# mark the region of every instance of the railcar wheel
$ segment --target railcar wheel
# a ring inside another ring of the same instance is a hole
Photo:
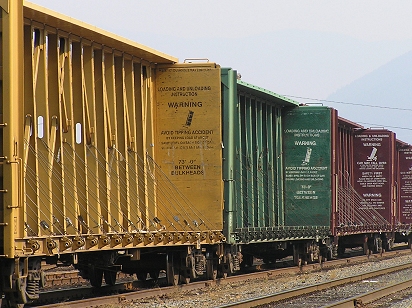
[[[242,261],[241,265],[243,264],[243,266],[252,267],[253,263],[254,263],[254,259],[253,255],[244,255],[243,258],[243,262]]]
[[[333,258],[333,248],[329,246],[327,250],[327,252],[326,257],[327,261],[331,261]]]
[[[388,242],[387,246],[387,250],[389,251],[393,250],[394,243],[393,239],[389,239]]]
[[[183,277],[182,275],[182,283],[185,284],[189,284],[190,282],[190,277]]]
[[[160,271],[157,270],[149,272],[149,274],[151,278],[152,279],[157,281],[159,277]]]
[[[345,247],[339,246],[338,245],[337,252],[339,257],[342,257],[344,255],[345,251]]]
[[[212,280],[216,280],[217,278],[217,270],[216,265],[215,265],[213,260],[207,260],[206,265],[206,273],[207,279]]]
[[[180,282],[183,284],[189,284],[191,279],[190,276],[191,275],[185,272],[181,274],[180,277]]]
[[[176,270],[173,265],[169,265],[167,270],[166,273],[168,285],[173,286],[177,286],[179,282],[179,278],[180,276],[177,272],[176,274]]]
[[[169,253],[171,254],[167,254],[166,267],[166,276],[168,285],[173,286],[174,286],[178,285],[180,276],[179,273],[179,271],[176,265],[175,266],[174,258],[173,254]]]
[[[223,270],[219,270],[218,273],[218,278],[225,279],[226,279],[228,275],[227,272],[226,272],[222,269]]]
[[[218,270],[218,278],[226,279],[228,275],[230,272],[230,268],[231,258],[230,260],[231,255],[229,254],[227,254],[225,260],[225,262],[220,264]]]
[[[116,282],[117,274],[117,272],[112,270],[104,270],[104,279],[106,284],[112,286],[114,286]]]
[[[363,245],[363,254],[368,255],[369,249],[368,244],[366,241]]]
[[[103,271],[102,269],[91,266],[90,269],[89,275],[90,283],[93,287],[100,288],[102,284],[103,275]]]
[[[139,281],[146,281],[147,279],[147,274],[149,273],[142,271],[138,272],[136,274]]]

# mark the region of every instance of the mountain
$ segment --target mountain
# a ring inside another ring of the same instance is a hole
[[[367,127],[384,127],[396,132],[398,138],[412,145],[412,51],[409,51],[373,71],[343,87],[327,97],[328,101],[343,102],[341,103],[326,103],[339,110],[339,115],[361,124]],[[369,105],[377,107],[358,106],[360,105]]]
[[[357,39],[343,34],[306,30],[291,29],[240,37],[232,37],[223,28],[221,33],[227,37],[203,37],[201,32],[197,38],[182,37],[178,35],[174,36],[150,35],[139,29],[132,28],[122,35],[138,42],[179,58],[180,62],[187,58],[206,58],[219,64],[223,67],[230,67],[237,70],[242,76],[242,80],[268,89],[280,94],[307,97],[324,98],[340,87],[372,71],[378,67],[412,49],[412,40],[398,41],[384,41],[370,42]]]

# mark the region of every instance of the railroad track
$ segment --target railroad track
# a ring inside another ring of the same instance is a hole
[[[406,278],[411,276],[412,272],[412,263],[407,263],[401,265],[361,274],[334,280],[327,282],[267,295],[220,306],[218,308],[224,308],[269,307],[298,307],[315,305],[319,307],[350,308],[359,307],[364,304],[369,303],[388,295],[412,287],[412,281]],[[356,292],[356,296],[349,296]],[[380,279],[378,280],[371,280],[370,278]],[[368,290],[363,292],[362,290]]]
[[[393,283],[387,286],[368,292],[366,292],[344,300],[336,302],[325,307],[334,308],[352,308],[357,306],[361,306],[368,303],[374,302],[377,300],[390,295],[407,289],[412,287],[412,280],[408,280],[406,281]]]
[[[40,297],[43,302],[47,301],[56,303],[58,301],[67,303],[69,298],[81,298],[91,297],[90,299],[86,299],[74,301],[70,301],[70,307],[81,307],[94,306],[106,304],[117,304],[117,303],[170,294],[170,293],[183,292],[219,285],[223,285],[243,281],[257,279],[265,279],[283,275],[291,275],[306,272],[314,272],[327,269],[352,265],[363,263],[368,260],[372,262],[410,254],[410,250],[399,250],[385,253],[383,256],[376,254],[369,257],[363,255],[349,258],[330,261],[322,264],[317,263],[302,266],[301,268],[293,267],[274,269],[265,269],[266,265],[257,265],[257,272],[228,277],[224,279],[194,282],[187,285],[180,285],[176,287],[157,287],[163,283],[160,277],[156,288],[148,289],[148,285],[138,281],[129,281],[120,283],[113,287],[104,286],[99,290],[88,287],[66,288],[59,291],[54,291],[42,292]],[[62,304],[47,304],[42,307],[58,307]]]

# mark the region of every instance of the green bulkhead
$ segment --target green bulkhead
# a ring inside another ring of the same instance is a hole
[[[332,116],[331,109],[323,106],[303,106],[283,111],[283,152],[284,182],[285,226],[329,226],[332,202],[332,139]]]
[[[231,69],[222,69],[222,99],[223,155],[224,207],[224,233],[229,243],[268,240],[273,235],[272,230],[284,224],[282,188],[282,123],[281,119],[282,109],[286,106],[296,106],[297,103],[270,91],[246,83],[239,79],[236,71]]]

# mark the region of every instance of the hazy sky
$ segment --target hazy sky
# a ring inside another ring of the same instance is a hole
[[[239,0],[211,0],[207,1],[185,0],[166,1],[156,0],[147,1],[129,0],[32,0],[32,2],[82,20],[105,29],[121,32],[127,28],[139,28],[148,33],[161,34],[182,37],[241,37],[288,29],[301,29],[344,34],[360,39],[369,41],[384,40],[403,40],[412,38],[411,24],[412,2],[408,0],[398,1],[368,0],[370,1],[356,0],[255,0],[251,1]]]
[[[356,0],[256,0],[252,1],[240,0],[215,0],[205,1],[183,0],[168,1],[164,0],[139,1],[134,0],[32,0],[32,2],[136,41],[140,43],[177,57],[182,61],[186,58],[207,58],[224,66],[229,66],[240,71],[245,80],[284,94],[295,94],[299,96],[323,98],[340,88],[394,58],[412,49],[412,33],[411,29],[412,1]]]
[[[412,1],[406,0],[385,1],[381,0],[252,0],[211,0],[207,1],[185,0],[153,0],[147,1],[127,0],[32,0],[32,2],[135,41],[176,57],[181,61],[187,58],[206,58],[223,66],[237,69],[244,81],[266,88],[280,94],[307,98],[298,100],[323,99],[348,84],[407,52],[412,50]],[[381,124],[396,126],[396,118]],[[356,117],[346,111],[345,117],[357,121]],[[374,104],[369,101],[354,102]]]

